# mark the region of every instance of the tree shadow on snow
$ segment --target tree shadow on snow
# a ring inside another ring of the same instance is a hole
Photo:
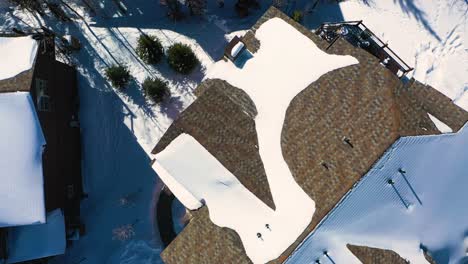
[[[183,102],[180,97],[181,96],[172,96],[171,98],[166,101],[161,103],[161,111],[167,115],[170,119],[175,120],[179,115],[183,108]]]
[[[338,3],[336,3],[325,1],[319,1],[316,8],[312,9],[315,1],[300,2],[301,9],[306,11],[304,13],[303,24],[310,29],[315,29],[325,22],[340,22],[345,20],[340,7]],[[414,17],[418,22],[422,24],[425,29],[438,40],[441,41],[441,39],[431,26],[429,21],[426,16],[426,13],[419,7],[417,5],[416,1],[412,0],[392,0],[399,5],[401,9],[406,15]],[[375,2],[375,0],[361,0],[361,2],[368,6],[372,6]]]
[[[417,6],[414,0],[394,0],[395,3],[398,3],[404,13],[409,16],[413,16],[416,20],[422,24],[425,29],[439,41],[441,41],[441,39],[438,35],[432,28],[429,21],[426,16],[426,13]]]
[[[226,1],[225,7],[221,9],[215,6],[216,1],[209,1],[207,14],[203,17],[192,17],[188,15],[181,21],[176,22],[167,17],[167,8],[159,4],[158,1],[135,0],[128,3],[129,10],[126,15],[107,18],[96,18],[92,26],[105,28],[128,27],[143,29],[155,29],[170,30],[196,40],[203,49],[215,61],[221,58],[227,42],[224,37],[227,33],[238,30],[249,29],[266,10],[271,5],[269,1],[261,3],[261,9],[252,11],[250,15],[244,19],[240,19],[234,11],[234,5],[235,1]]]
[[[184,93],[192,93],[194,88],[203,80],[205,73],[205,69],[199,64],[190,74],[186,75],[181,74],[177,73],[169,67],[168,63],[164,60],[157,65],[157,68],[162,75],[169,81],[176,85],[177,89]]]
[[[146,116],[151,118],[155,118],[156,116],[152,108],[152,104],[148,101],[144,95],[144,92],[141,87],[141,84],[134,79],[131,79],[124,91],[119,91],[125,96],[134,104],[138,106],[138,108],[142,110]]]

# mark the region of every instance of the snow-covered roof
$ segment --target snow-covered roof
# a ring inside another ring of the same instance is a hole
[[[159,160],[164,163],[169,162],[173,155],[178,155],[180,150],[177,150],[181,147],[184,147],[186,143],[182,142],[178,143],[176,142],[172,145],[174,149],[169,150],[160,156],[159,155],[157,161],[155,161],[152,167],[157,173],[159,177],[164,183],[174,194],[180,201],[185,207],[191,210],[195,210],[199,208],[203,205],[200,198],[195,197],[186,187],[180,183],[185,181],[180,181],[176,178],[164,168],[161,164]],[[193,175],[191,174],[177,171],[174,175],[181,176],[187,175],[187,177]],[[184,141],[188,139],[186,139],[180,138],[179,141]],[[184,170],[188,168],[186,168],[179,168]]]
[[[64,215],[60,209],[57,209],[47,214],[47,224],[30,225],[10,228],[8,235],[8,258],[6,264],[15,263],[35,259],[64,254],[66,247],[66,239]]]
[[[407,137],[398,139],[362,179],[341,201],[289,259],[286,263],[311,263],[320,258],[324,264],[327,258],[322,251],[327,250],[330,257],[337,263],[361,263],[346,249],[346,244],[351,244],[392,250],[412,263],[426,263],[421,247],[425,247],[431,252],[444,252],[445,256],[440,259],[440,254],[432,255],[437,263],[458,263],[465,256],[468,249],[463,240],[467,238],[468,216],[466,192],[468,187],[468,157],[467,153],[468,139],[468,122],[462,130],[454,134]],[[393,185],[388,182],[392,180]]]
[[[157,164],[155,168],[156,172],[179,200],[190,209],[206,203],[210,212],[210,219],[218,226],[231,228],[239,234],[248,254],[255,259],[262,258],[271,254],[266,248],[276,241],[272,239],[277,235],[281,235],[280,229],[274,229],[280,225],[273,220],[274,211],[266,205],[241,184],[237,178],[229,171],[200,144],[192,136],[185,134],[181,134],[168,145],[165,150],[155,156]],[[263,241],[259,240],[256,235],[259,230],[263,231],[267,222],[271,225],[273,230],[280,233],[270,232],[266,233]],[[271,250],[275,250],[274,245]]]
[[[230,61],[218,61],[208,72],[207,79],[220,79],[225,80],[232,85],[245,91],[253,101],[258,111],[255,121],[259,144],[259,151],[266,173],[276,209],[270,216],[264,215],[257,216],[253,214],[249,216],[249,220],[262,220],[264,225],[274,223],[274,232],[265,231],[265,228],[257,227],[258,232],[267,237],[262,240],[253,236],[257,243],[246,244],[246,239],[240,234],[248,255],[254,263],[264,263],[276,258],[293,243],[309,224],[315,211],[315,203],[295,181],[283,157],[281,143],[281,134],[287,109],[295,96],[323,75],[330,71],[359,63],[353,56],[330,55],[321,50],[313,41],[286,22],[279,18],[272,18],[261,25],[256,31],[255,36],[260,43],[260,49],[242,67],[238,67]],[[246,234],[250,239],[253,234]],[[211,215],[212,210],[208,205]]]
[[[24,37],[0,37],[0,80],[7,79],[15,76],[20,73],[31,69],[34,63],[36,57],[38,46],[38,41],[34,40],[31,36],[26,36]]]
[[[235,230],[239,235],[248,256],[255,263],[264,263],[277,258],[291,245],[310,223],[315,209],[314,202],[295,181],[282,155],[280,141],[286,110],[293,98],[300,92],[325,73],[335,69],[358,63],[356,59],[350,56],[330,55],[322,51],[308,38],[283,20],[273,18],[262,24],[257,30],[255,35],[261,44],[259,50],[242,67],[238,67],[231,62],[219,61],[211,68],[207,78],[227,80],[231,84],[245,91],[255,103],[258,113],[255,121],[259,140],[259,148],[273,198],[275,202],[276,210],[271,209],[242,185],[236,177],[191,136],[182,134],[170,143],[163,151],[156,155],[156,163],[163,168],[161,177],[180,201],[190,208],[189,204],[206,203],[212,223]]]
[[[46,143],[35,109],[31,96],[28,92],[18,92],[14,93],[0,93],[0,166],[1,170],[0,177],[0,227],[32,224],[45,222],[45,210],[43,184],[42,159],[43,147]]]

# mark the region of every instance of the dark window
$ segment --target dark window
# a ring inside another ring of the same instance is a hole
[[[38,98],[38,110],[40,111],[44,111],[48,112],[51,111],[50,103],[50,99],[49,96],[42,96]]]
[[[36,78],[35,83],[36,81],[36,91],[37,105],[38,111],[44,111],[48,112],[51,111],[51,106],[49,93],[48,88],[48,83],[47,81],[42,79]]]

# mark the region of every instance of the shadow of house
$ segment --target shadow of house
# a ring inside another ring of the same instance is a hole
[[[172,193],[163,190],[160,194],[159,199],[157,205],[157,216],[158,228],[164,247],[166,247],[175,239],[176,235],[174,228],[174,225],[172,211],[172,205],[174,201],[175,197]]]
[[[120,97],[126,97],[144,111],[145,118],[152,118],[154,114],[149,103],[143,95],[135,80],[126,90],[119,95],[109,84],[96,65],[96,58],[101,55],[83,38],[83,48],[77,58],[81,64],[79,77],[81,105],[80,112],[82,132],[83,151],[83,176],[85,190],[88,194],[88,198],[82,202],[82,212],[83,218],[91,231],[87,235],[87,241],[91,240],[101,244],[102,253],[97,255],[95,259],[88,258],[89,262],[98,263],[105,262],[98,256],[108,259],[108,253],[125,244],[118,241],[110,241],[108,237],[113,233],[113,229],[124,223],[131,223],[136,237],[151,240],[158,246],[160,237],[156,223],[157,212],[156,207],[152,208],[150,203],[159,192],[157,186],[159,182],[157,175],[151,167],[148,155],[138,142],[134,134],[133,120],[139,117]],[[130,207],[115,209],[114,205],[127,193],[139,193]],[[73,256],[73,249],[70,254],[66,256],[70,263],[78,261]],[[84,239],[80,247],[89,247],[89,252],[94,250]],[[105,67],[105,60],[100,58],[98,66]],[[158,253],[154,256],[155,263],[159,263],[160,257]],[[78,28],[73,27],[71,34],[79,34]],[[120,261],[128,257],[123,252]],[[130,251],[128,258],[133,258]],[[102,221],[108,224],[102,226]],[[100,213],[96,214],[97,209]]]
[[[131,120],[137,116],[126,105],[97,70],[88,66],[80,78],[81,97],[83,106],[80,110],[83,138],[83,166],[84,186],[89,196],[82,204],[82,212],[83,218],[91,231],[87,235],[87,241],[80,242],[82,247],[86,247],[89,251],[93,251],[93,245],[89,241],[100,243],[100,254],[94,254],[87,260],[92,263],[102,263],[109,258],[108,254],[127,244],[109,239],[109,234],[112,234],[114,229],[121,225],[130,223],[135,234],[135,239],[140,238],[155,240],[155,245],[159,244],[160,236],[156,225],[157,209],[151,207],[151,202],[159,192],[154,190],[159,182],[157,175],[151,167],[148,155],[138,142],[132,130]],[[114,208],[125,193],[135,193],[139,193],[131,202],[131,206]],[[122,252],[119,261],[123,261],[127,258],[136,261],[131,252]],[[72,253],[66,256],[68,261],[72,263],[77,261]],[[151,257],[155,264],[160,262],[159,253]],[[87,59],[89,54],[81,54],[83,64],[88,63]],[[125,124],[127,120],[131,124]]]
[[[45,148],[42,157],[42,163],[44,182],[45,206],[46,212],[51,212],[57,209],[63,210],[67,236],[76,238],[84,234],[84,226],[81,222],[80,215],[80,202],[84,195],[83,191],[81,171],[81,138],[80,125],[78,117],[79,103],[77,80],[77,74],[74,68],[55,60],[55,52],[54,37],[46,34],[37,34],[33,36],[38,41],[38,48],[34,63],[32,68],[13,77],[0,81],[0,92],[29,92],[33,101],[46,142]]]
[[[337,3],[327,2],[319,0],[319,2],[315,8],[311,10],[312,6],[305,6],[304,8],[309,11],[304,13],[303,22],[302,24],[306,27],[310,29],[315,29],[319,27],[322,23],[327,22],[336,22],[345,20],[339,5]]]

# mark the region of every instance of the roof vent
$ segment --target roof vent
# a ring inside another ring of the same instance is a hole
[[[326,162],[322,162],[321,165],[327,170],[329,170],[330,169],[328,164]]]
[[[352,144],[350,139],[346,137],[343,137],[343,142],[345,143],[352,148],[354,148],[354,145]]]

